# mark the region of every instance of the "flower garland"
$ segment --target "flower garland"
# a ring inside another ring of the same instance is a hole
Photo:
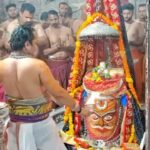
[[[128,142],[128,143],[132,143],[135,138],[135,129],[133,123],[131,129],[131,134],[129,139]]]
[[[66,107],[64,115],[64,123],[66,124],[68,120],[69,124],[69,129],[66,133],[69,135],[74,136],[75,131],[74,128],[75,127],[73,121],[73,116],[71,115],[73,115],[70,108],[68,107]],[[77,94],[82,92],[83,89],[81,85],[80,87],[74,89],[70,94],[71,96],[75,98]],[[78,124],[80,123],[78,122],[77,122]]]
[[[68,90],[73,97],[74,97],[75,93],[78,92],[76,93],[80,92],[81,88],[81,86],[78,90],[77,86],[80,86],[76,84],[80,82],[78,82],[78,76],[80,76],[80,67],[78,61],[79,63],[79,59],[80,53],[79,55],[81,45],[80,41],[79,36],[82,30],[86,27],[91,24],[96,20],[99,19],[103,20],[106,24],[110,25],[110,26],[118,31],[120,36],[119,41],[120,54],[123,61],[123,67],[125,71],[126,79],[127,84],[128,82],[128,86],[138,105],[140,106],[140,105],[135,89],[133,85],[133,81],[130,73],[127,61],[127,58],[125,54],[125,48],[123,43],[122,34],[122,33],[117,25],[111,21],[111,20],[101,13],[94,13],[93,15],[88,17],[86,21],[81,25],[77,33],[77,39],[76,43],[75,56],[73,60],[73,64],[72,69],[73,69],[70,75],[70,80]],[[64,120],[65,122],[69,120],[69,130],[67,133],[71,134],[69,135],[74,135],[74,130],[73,119],[71,114],[72,114],[70,109],[68,108],[67,107],[65,111]]]

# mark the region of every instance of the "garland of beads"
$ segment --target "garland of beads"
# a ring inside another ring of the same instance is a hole
[[[25,54],[21,54],[17,52],[11,52],[9,56],[10,58],[19,59],[27,58],[31,58],[33,57]]]

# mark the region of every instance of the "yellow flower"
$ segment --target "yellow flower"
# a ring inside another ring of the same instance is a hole
[[[80,47],[80,41],[76,41],[76,47]]]
[[[129,79],[127,76],[126,80],[129,84],[129,82],[132,83],[133,83],[133,79],[130,77]]]
[[[131,133],[130,137],[128,141],[128,143],[132,143],[135,137],[135,129],[133,124],[131,128]]]

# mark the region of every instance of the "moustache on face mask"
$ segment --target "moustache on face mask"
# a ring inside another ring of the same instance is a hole
[[[90,126],[94,129],[105,130],[105,129],[109,130],[113,129],[113,126],[103,125],[105,126],[96,125],[92,125]]]

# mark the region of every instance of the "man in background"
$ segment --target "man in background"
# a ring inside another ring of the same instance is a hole
[[[74,39],[76,39],[76,34],[79,28],[83,22],[83,20],[75,18],[72,17],[73,13],[72,9],[69,5],[68,11],[66,13],[66,17],[63,23],[63,25],[70,28],[73,34]]]
[[[9,23],[9,25],[7,27],[5,37],[5,49],[6,49],[10,50],[10,46],[8,40],[9,42],[10,36],[15,29],[20,25],[27,24],[25,23],[31,24],[34,29],[36,33],[38,43],[39,49],[40,47],[40,51],[39,53],[41,54],[35,54],[35,56],[43,55],[42,54],[42,50],[48,47],[49,46],[48,41],[48,40],[45,33],[43,28],[42,28],[41,24],[34,20],[35,7],[32,4],[28,3],[23,3],[20,10],[19,15],[19,17],[13,21]]]
[[[138,17],[137,21],[138,21],[143,24],[145,29],[146,29],[147,23],[147,13],[146,4],[139,4],[138,9]]]
[[[52,119],[49,115],[51,108],[50,101],[44,95],[54,96],[56,102],[60,105],[65,105],[71,108],[71,110],[80,113],[81,109],[79,105],[58,83],[53,77],[50,70],[46,64],[42,61],[38,59],[34,58],[34,53],[39,50],[37,45],[36,36],[33,29],[29,26],[21,25],[13,31],[10,39],[11,53],[9,57],[5,59],[0,62],[0,82],[4,85],[6,92],[7,98],[7,102],[9,106],[9,114],[10,120],[7,127],[4,135],[6,147],[9,150],[36,150],[38,149],[43,150],[47,150],[51,149],[56,150],[66,150],[65,146],[59,136],[57,127]]]
[[[31,24],[34,29],[34,31],[36,35],[36,39],[40,50],[39,51],[35,51],[34,56],[39,58],[43,59],[43,49],[44,49],[50,46],[49,45],[48,40],[43,28],[42,28],[41,24],[33,20],[33,17],[35,12],[35,8],[32,4],[28,3],[23,3],[20,10],[19,15],[19,17],[10,22],[6,28],[7,29],[3,32],[3,36],[1,40],[2,41],[2,45],[1,48],[2,54],[9,55],[9,54],[11,50],[10,44],[9,42],[11,35],[16,28],[20,25],[27,24]],[[3,92],[3,94],[1,91],[1,95],[4,95],[4,88],[1,88]]]
[[[134,12],[134,8],[133,4],[129,3],[122,6],[122,8],[123,16],[126,29],[127,35],[128,33],[128,32],[132,26],[132,25],[134,22],[133,16]]]
[[[18,12],[16,6],[16,4],[12,3],[11,3],[9,4],[5,7],[8,17],[8,19],[2,23],[1,22],[0,27],[4,29],[5,31],[9,23],[18,17]]]
[[[144,43],[145,37],[146,34],[145,29],[142,24],[134,20],[133,21],[134,6],[130,3],[129,3],[122,6],[124,21],[125,21],[125,25],[127,34],[128,42],[130,47],[131,55],[133,60],[134,66],[135,80],[135,84],[138,97],[141,101],[142,103],[142,95],[143,90],[142,81],[143,63],[143,59],[145,51]]]
[[[59,5],[59,20],[60,24],[64,25],[66,21],[66,16],[68,12],[69,6],[66,2],[60,2]]]
[[[44,29],[48,28],[49,24],[48,19],[48,12],[42,12],[40,18],[43,29]]]
[[[71,30],[70,28],[64,26],[59,23],[59,18],[58,13],[54,10],[50,10],[48,13],[49,23],[50,21],[50,26],[46,29],[46,33],[50,43],[50,48],[44,50],[44,55],[47,56],[49,66],[55,78],[56,79],[57,79],[62,87],[67,88],[68,84],[69,76],[71,68],[72,62],[71,56],[74,51],[74,47],[75,45]]]
[[[138,17],[140,21],[146,22],[147,18],[146,5],[147,4],[139,4],[138,9]]]
[[[63,2],[59,3],[59,20],[60,24],[70,28],[72,32],[74,39],[76,39],[76,34],[79,28],[83,22],[85,20],[81,19],[74,18],[72,17],[73,13],[72,9],[66,2]]]
[[[143,29],[145,29],[145,38],[143,46],[146,51],[146,43],[147,39],[146,41],[147,26],[147,11],[146,4],[142,3],[143,4],[139,4],[138,9],[138,19],[136,21],[140,23]],[[143,72],[143,79],[142,77],[143,81],[143,87],[145,87],[145,73],[146,69],[145,68],[145,62],[146,64],[145,60],[146,62],[145,55],[144,53],[143,65],[143,69],[142,74]],[[144,89],[143,91],[145,91]]]

